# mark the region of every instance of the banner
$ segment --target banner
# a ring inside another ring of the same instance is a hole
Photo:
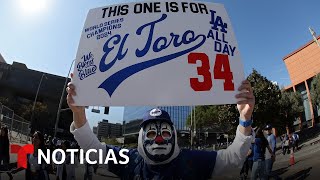
[[[91,105],[106,106],[152,105],[191,105],[224,104],[236,103],[235,95],[239,86],[244,77],[243,66],[241,62],[239,51],[234,32],[226,11],[223,6],[219,4],[188,1],[146,1],[141,2],[113,5],[89,10],[82,33],[77,53],[73,82],[76,87],[77,96],[74,97],[76,105],[87,106]]]

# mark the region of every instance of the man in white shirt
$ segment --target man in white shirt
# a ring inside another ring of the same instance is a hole
[[[233,168],[240,168],[246,158],[246,155],[251,145],[252,138],[253,138],[251,125],[252,123],[252,113],[254,108],[255,100],[251,86],[249,81],[243,81],[241,85],[238,89],[240,93],[236,95],[238,102],[237,107],[240,115],[239,120],[239,125],[236,132],[236,136],[233,144],[226,149],[215,152],[197,151],[185,149],[181,150],[177,143],[177,133],[172,121],[168,113],[160,109],[153,109],[145,113],[140,129],[138,140],[138,148],[130,150],[127,154],[129,158],[129,163],[125,165],[119,164],[108,163],[109,170],[123,179],[153,179],[157,180],[164,179],[196,179],[200,180],[209,179],[214,175],[221,175],[228,172]],[[76,87],[69,82],[67,90],[68,94],[67,99],[68,104],[73,113],[73,122],[70,129],[81,148],[85,150],[92,149],[102,149],[105,157],[107,151],[111,149],[116,153],[120,151],[121,148],[110,145],[102,145],[89,127],[86,117],[84,107],[78,107],[73,105],[74,101],[72,96],[76,95]],[[97,154],[95,161],[99,158]]]

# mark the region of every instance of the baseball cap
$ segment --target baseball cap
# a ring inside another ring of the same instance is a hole
[[[148,111],[144,114],[142,124],[141,122],[140,127],[143,127],[145,123],[150,122],[148,121],[161,120],[165,121],[171,125],[173,125],[172,121],[171,120],[170,115],[165,111],[157,108],[153,108],[155,109],[152,109]]]
[[[273,127],[269,124],[267,125],[266,125],[264,129],[267,130],[273,129],[271,128]]]
[[[56,146],[61,146],[62,145],[62,141],[61,140],[57,140]]]

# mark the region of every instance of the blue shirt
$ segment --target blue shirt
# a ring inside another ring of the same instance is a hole
[[[276,139],[275,135],[272,134],[268,135],[268,140],[269,142],[269,138],[271,143],[269,143],[273,152],[275,152],[276,148]]]
[[[109,171],[119,176],[123,180],[143,180],[149,180],[153,179],[158,180],[173,180],[180,179],[184,180],[191,179],[203,180],[208,179],[211,177],[215,164],[217,153],[218,152],[196,151],[185,149],[181,150],[178,156],[168,164],[160,165],[150,165],[145,163],[142,157],[138,153],[137,149],[133,149],[128,152],[129,162],[127,165],[115,164],[109,162]],[[107,145],[107,148],[112,148],[114,151],[118,159],[122,159],[119,155],[120,148]]]
[[[254,149],[254,143],[252,143],[250,148],[251,152],[252,153],[248,156],[248,160],[251,160],[252,162],[254,153],[253,151]]]
[[[253,161],[261,160],[265,160],[265,151],[268,144],[269,143],[265,140],[267,139],[255,138],[255,141],[253,149]]]

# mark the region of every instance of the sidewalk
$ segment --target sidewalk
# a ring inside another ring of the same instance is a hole
[[[298,151],[294,153],[295,164],[292,166],[289,165],[290,157],[290,155],[282,155],[282,154],[276,157],[276,161],[273,168],[274,172],[284,179],[304,179],[305,177],[309,177],[306,179],[319,179],[320,175],[320,158],[319,154],[320,148],[320,143],[315,143],[317,144],[311,145],[315,142],[320,140],[318,139],[313,141],[310,141]]]
[[[318,136],[312,139],[302,143],[299,146],[299,150],[296,152],[295,153],[298,157],[306,152],[310,154],[311,153],[313,152],[312,149],[315,149],[311,147],[317,145],[320,141],[320,135],[318,135]],[[290,160],[289,159],[290,155],[283,155],[282,152],[281,147],[276,153],[276,162],[281,162]]]

